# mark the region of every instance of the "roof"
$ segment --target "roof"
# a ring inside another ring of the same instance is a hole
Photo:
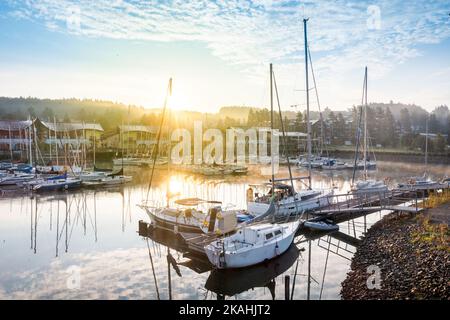
[[[60,123],[46,122],[41,120],[42,125],[49,129],[53,131],[61,132],[66,131],[92,130],[100,131],[104,131],[104,130],[100,124],[96,123]]]
[[[16,121],[18,120],[0,120],[0,130],[6,130],[4,131],[13,130],[22,130],[31,126],[32,124],[32,120]]]
[[[158,130],[156,127],[140,125],[121,125],[120,124],[119,129],[121,132],[139,132],[154,133],[154,134],[158,132]]]

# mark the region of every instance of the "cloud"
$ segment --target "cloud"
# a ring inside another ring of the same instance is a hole
[[[311,50],[326,53],[320,61],[324,67],[347,68],[349,59],[369,61],[382,65],[398,63],[418,54],[415,45],[422,43],[435,43],[450,36],[449,20],[443,9],[442,1],[427,2],[379,1],[375,6],[379,11],[381,29],[369,30],[371,19],[379,18],[367,9],[372,3],[337,1],[272,1],[268,0],[188,1],[175,0],[171,1],[109,0],[92,1],[44,0],[29,0],[22,2],[12,2],[14,16],[44,21],[52,30],[58,26],[60,31],[93,37],[156,41],[204,41],[215,55],[230,63],[243,65],[250,71],[255,71],[255,66],[271,61],[283,64],[289,64],[300,60],[303,46],[302,19],[304,14],[310,17],[310,28]]]
[[[10,14],[19,19],[30,19],[41,23],[49,29],[80,36],[99,38],[165,42],[178,41],[192,41],[204,43],[216,57],[231,65],[237,65],[248,78],[259,82],[264,81],[269,61],[275,63],[280,86],[298,81],[296,89],[305,87],[298,78],[303,69],[303,16],[309,17],[309,33],[310,46],[314,59],[316,75],[321,84],[331,88],[336,87],[335,94],[342,90],[335,80],[355,70],[363,70],[364,65],[369,65],[371,78],[382,78],[397,66],[421,54],[420,44],[434,44],[450,37],[450,20],[443,1],[409,2],[398,0],[360,1],[276,0],[199,0],[195,1],[175,0],[160,1],[126,0],[73,1],[65,0],[35,0],[15,1],[9,0]]]

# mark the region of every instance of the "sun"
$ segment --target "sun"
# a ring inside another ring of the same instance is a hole
[[[172,194],[178,194],[182,192],[183,190],[183,181],[180,176],[171,176],[169,182],[169,192]]]
[[[191,106],[189,95],[186,94],[181,91],[174,90],[168,101],[168,107],[172,110],[188,110]]]

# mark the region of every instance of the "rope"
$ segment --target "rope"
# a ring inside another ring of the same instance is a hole
[[[146,237],[146,240],[149,256],[152,268],[152,271],[154,279],[156,291],[158,300],[160,300],[159,290],[158,287],[156,275],[154,270],[154,266],[153,261],[149,244],[148,239],[148,237]]]

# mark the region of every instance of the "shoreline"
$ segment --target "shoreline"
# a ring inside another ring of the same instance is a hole
[[[450,300],[450,246],[449,241],[450,201],[446,203],[441,204],[432,209],[428,209],[422,214],[415,216],[393,212],[387,215],[369,229],[351,262],[351,269],[342,283],[341,294],[341,300],[394,300],[429,299]],[[373,273],[374,268],[380,271]]]

